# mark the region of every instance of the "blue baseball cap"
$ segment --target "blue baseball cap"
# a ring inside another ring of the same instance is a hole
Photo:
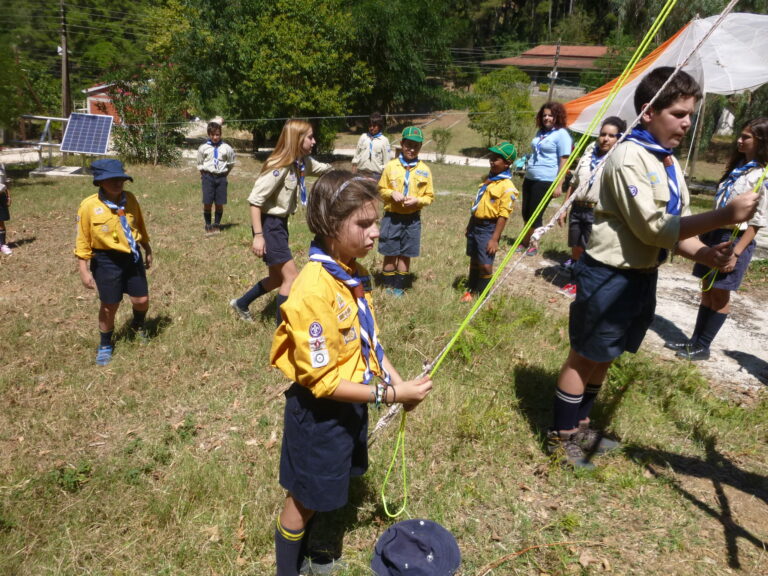
[[[377,576],[452,576],[458,570],[461,560],[460,550],[454,536],[442,526],[429,520],[413,519],[396,523],[388,528],[376,543],[371,567]]]
[[[123,165],[121,161],[116,159],[99,159],[92,162],[90,167],[93,178],[93,185],[98,186],[101,181],[113,178],[118,178],[133,181],[133,178],[125,173]]]

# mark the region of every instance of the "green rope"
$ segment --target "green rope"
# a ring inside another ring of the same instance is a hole
[[[602,119],[610,105],[623,87],[631,73],[669,15],[678,0],[668,0],[645,36],[587,129],[580,139],[569,157],[569,161],[560,169],[554,181],[531,217],[520,232],[513,245],[468,313],[438,359],[433,365],[429,374],[431,379],[436,374],[443,361],[460,337],[498,279],[519,245],[521,240],[531,228],[533,223],[548,203],[556,187],[560,182],[576,157],[580,157],[591,138],[591,134]],[[381,493],[385,513],[391,518],[396,518],[405,511],[407,504],[407,476],[405,450],[405,430],[406,412],[403,410],[394,452],[383,483]],[[392,472],[397,461],[398,453],[401,458],[403,489],[403,500],[401,508],[392,514],[389,510],[385,493]]]

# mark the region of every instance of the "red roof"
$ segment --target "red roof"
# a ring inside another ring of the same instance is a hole
[[[571,46],[561,45],[558,61],[558,68],[565,69],[595,69],[595,60],[607,54],[608,50],[607,46]],[[554,64],[554,59],[557,49],[557,45],[540,45],[525,52],[519,56],[511,58],[505,58],[485,61],[482,63],[488,65],[515,66],[521,68],[551,68]]]

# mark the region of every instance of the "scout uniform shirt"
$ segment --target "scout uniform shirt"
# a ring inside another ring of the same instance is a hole
[[[689,193],[680,167],[676,159],[671,157],[676,171],[682,207],[680,216],[666,213],[666,205],[670,198],[667,176],[663,162],[640,146],[631,142],[623,142],[617,146],[615,151],[606,162],[600,182],[599,200],[595,210],[595,221],[587,252],[593,259],[616,268],[645,269],[658,267],[661,248],[672,250],[679,239],[680,217],[689,215]]]
[[[512,203],[517,200],[519,193],[511,179],[505,179],[489,183],[481,198],[477,208],[473,214],[473,217],[479,219],[497,219],[501,217],[508,219],[512,211]]]
[[[218,157],[213,156],[216,147],[208,142],[203,143],[198,149],[197,156],[197,170],[206,172],[217,175],[224,174],[228,174],[231,170],[235,163],[235,153],[231,146],[222,140],[218,146]]]
[[[270,354],[270,363],[281,370],[286,377],[309,389],[315,397],[329,396],[335,391],[341,379],[362,383],[366,366],[362,354],[357,303],[348,287],[325,270],[320,262],[309,262],[301,271],[291,288],[290,297],[281,307],[283,321],[276,331]],[[371,371],[375,374],[382,374],[374,352],[370,354]],[[366,300],[373,314],[370,291],[371,287],[368,282],[364,287]],[[368,272],[357,263],[357,268],[361,276],[367,276]],[[338,263],[349,273],[350,268]]]
[[[418,202],[411,206],[405,206],[401,203],[392,202],[392,193],[396,191],[403,193],[406,170],[397,157],[386,165],[378,184],[378,189],[383,201],[384,212],[392,212],[400,214],[411,214],[432,203],[434,195],[431,172],[426,164],[420,160],[415,167],[410,169],[408,196],[418,198]]]
[[[592,156],[598,145],[596,141],[589,147],[585,151],[574,170],[571,185],[575,192],[583,182],[585,185],[584,189],[574,195],[574,202],[584,202],[595,203],[599,200],[600,180],[605,163],[601,164],[593,174],[591,167]]]
[[[77,235],[74,253],[77,257],[86,260],[90,260],[94,250],[110,250],[131,254],[131,249],[123,231],[119,216],[102,202],[97,193],[86,198],[82,201],[78,210],[77,221]],[[132,234],[137,245],[149,243],[149,236],[146,230],[141,209],[135,197],[131,192],[125,191],[126,200],[125,213]]]
[[[380,174],[391,157],[391,150],[389,140],[380,131],[375,138],[366,132],[360,136],[357,145],[355,154],[352,160],[352,165],[357,165],[359,170],[372,172]]]
[[[257,179],[247,200],[251,205],[260,207],[263,214],[285,218],[294,213],[297,208],[301,175],[295,162],[286,166],[262,173]],[[320,175],[332,170],[332,166],[315,160],[309,156],[298,159],[298,162],[303,162],[305,167],[305,175]]]
[[[763,171],[761,168],[753,168],[743,174],[734,182],[731,195],[728,201],[728,203],[741,194],[752,192],[760,179]],[[749,225],[758,228],[768,226],[768,193],[766,193],[766,188],[768,184],[768,175],[763,184],[763,190],[759,198],[758,207],[752,219],[739,225],[740,232],[746,230]]]

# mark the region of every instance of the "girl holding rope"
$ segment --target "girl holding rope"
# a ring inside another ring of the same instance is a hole
[[[370,278],[367,271],[356,261],[369,253],[379,235],[377,182],[342,171],[335,171],[321,177],[312,188],[307,213],[307,224],[316,237],[310,246],[309,261],[294,282],[291,298],[282,305],[283,321],[276,332],[270,355],[271,363],[294,382],[287,392],[280,469],[280,484],[287,492],[284,506],[277,521],[275,544],[278,576],[297,576],[307,547],[309,524],[316,512],[336,510],[347,504],[350,478],[362,475],[368,467],[367,447],[368,403],[403,403],[408,410],[421,402],[433,388],[429,375],[405,382],[388,361],[376,335],[377,327],[372,307]],[[335,562],[336,558],[321,558],[319,564]],[[319,562],[310,553],[309,562]]]
[[[677,351],[677,357],[695,361],[708,359],[710,355],[710,345],[725,322],[730,311],[730,296],[732,291],[738,290],[752,258],[758,229],[768,224],[768,196],[762,192],[758,209],[752,219],[739,225],[735,238],[733,229],[719,228],[699,237],[708,247],[724,242],[733,241],[733,253],[726,265],[713,269],[697,262],[693,268],[693,275],[702,279],[701,299],[694,331],[690,339],[684,342],[667,342],[664,346]],[[722,209],[740,195],[754,191],[768,162],[768,118],[762,117],[746,123],[742,129],[734,151],[720,180],[715,199],[715,209]]]

